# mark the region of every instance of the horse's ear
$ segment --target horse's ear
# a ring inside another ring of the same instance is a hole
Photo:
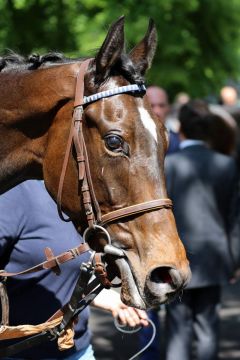
[[[102,79],[105,79],[108,75],[112,67],[120,57],[124,49],[124,16],[121,16],[116,22],[112,24],[104,41],[95,59],[96,65],[96,75]]]
[[[147,69],[149,69],[151,66],[153,58],[154,57],[157,45],[157,34],[156,27],[153,20],[151,19],[150,18],[148,29],[145,35],[145,36],[140,43],[135,46],[131,51],[129,55],[133,63],[141,74],[144,75]]]

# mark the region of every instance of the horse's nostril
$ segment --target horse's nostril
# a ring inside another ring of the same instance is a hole
[[[169,283],[169,284],[173,283],[173,280],[169,272],[171,268],[167,267],[159,267],[155,269],[154,269],[151,274],[150,277],[150,281],[154,282],[155,283]]]
[[[182,274],[181,271],[176,269],[169,266],[160,266],[162,267],[157,267],[152,270],[148,275],[146,279],[146,292],[149,299],[155,298],[162,303],[169,301],[184,287],[185,282],[185,278]]]

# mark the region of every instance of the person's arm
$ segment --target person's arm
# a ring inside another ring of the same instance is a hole
[[[20,233],[21,233],[24,222],[23,203],[26,203],[26,199],[22,195],[21,188],[21,185],[8,191],[0,196],[0,257],[4,256],[5,251],[12,247],[18,238]]]
[[[147,315],[145,311],[130,307],[126,305],[122,302],[120,298],[120,294],[113,290],[112,289],[108,290],[103,289],[97,297],[92,301],[91,305],[104,310],[111,312],[113,317],[117,318],[121,324],[126,325],[133,327],[141,325],[144,326],[148,326]]]

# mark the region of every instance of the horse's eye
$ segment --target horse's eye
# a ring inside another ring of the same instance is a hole
[[[105,142],[106,146],[109,150],[117,152],[122,150],[123,149],[123,145],[124,141],[123,140],[120,136],[116,135],[109,135],[105,137]]]

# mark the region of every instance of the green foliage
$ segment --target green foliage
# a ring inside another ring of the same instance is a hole
[[[152,83],[166,87],[172,98],[178,91],[186,91],[192,96],[204,96],[214,93],[218,93],[220,87],[229,79],[236,81],[239,77],[240,37],[240,4],[239,0],[129,0],[83,0],[0,0],[0,47],[3,52],[6,47],[27,55],[32,52],[38,52],[42,53],[51,50],[58,50],[63,52],[67,55],[82,56],[91,56],[101,44],[110,24],[122,14],[126,15],[126,36],[129,50],[133,45],[143,37],[147,27],[149,16],[154,19],[157,27],[159,38],[159,43],[156,56],[148,77],[148,83]]]

